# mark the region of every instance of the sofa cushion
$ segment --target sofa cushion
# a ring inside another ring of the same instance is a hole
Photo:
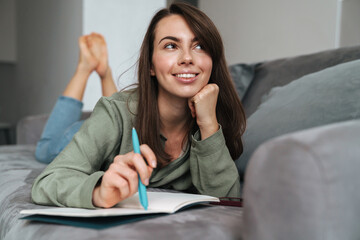
[[[296,240],[311,239],[327,239],[331,240],[342,239],[360,239],[360,230],[358,226],[360,221],[360,163],[359,159],[360,153],[360,119],[323,126],[281,136],[273,139],[261,145],[255,152],[250,161],[246,176],[244,191],[244,217],[243,221],[244,239],[267,239],[271,240],[286,239]]]
[[[247,64],[239,63],[241,64],[236,64],[229,66],[229,70],[233,81],[237,92],[241,100],[243,98],[247,91],[255,75],[255,69],[257,65],[258,64]]]
[[[260,104],[263,96],[267,94],[274,86],[283,86],[305,75],[316,72],[335,65],[355,60],[360,58],[360,46],[356,46],[354,47],[346,47],[334,50],[328,50],[317,53],[294,57],[270,61],[264,62],[256,66],[255,71],[255,75],[242,101],[247,117],[254,113],[257,108]]]
[[[236,162],[240,175],[243,176],[248,160],[256,148],[262,143],[269,139],[283,134],[317,126],[353,119],[360,118],[360,60],[350,62],[338,65],[313,74],[307,75],[285,86],[274,88],[269,94],[266,100],[261,104],[256,112],[248,119],[247,128],[243,136],[244,152]]]

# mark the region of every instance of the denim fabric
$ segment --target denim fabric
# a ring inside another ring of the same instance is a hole
[[[74,135],[80,128],[83,123],[83,120],[80,120],[82,112],[83,103],[75,99],[68,97],[60,96],[57,101],[51,113],[43,131],[41,138],[37,144],[35,155],[36,159],[41,162],[46,163],[50,163],[66,146],[72,139]]]

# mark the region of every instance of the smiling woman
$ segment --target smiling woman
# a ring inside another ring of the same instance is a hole
[[[191,30],[183,17],[178,15],[172,15],[161,20],[158,24],[156,31],[156,35],[154,43],[154,50],[152,60],[153,65],[151,71],[151,75],[156,77],[159,84],[159,97],[166,98],[166,96],[162,96],[167,92],[174,96],[179,98],[183,101],[196,95],[208,82],[210,78],[212,67],[212,60],[208,53],[202,49],[200,43],[195,38],[194,34]]]
[[[212,21],[201,11],[189,5],[183,4],[174,4],[167,9],[164,9],[158,12],[153,18],[149,26],[143,42],[139,63],[139,69],[144,70],[139,72],[139,102],[149,103],[138,110],[138,116],[136,125],[140,132],[140,138],[150,146],[157,154],[159,163],[166,165],[171,160],[171,156],[164,152],[161,142],[156,136],[155,132],[164,132],[160,129],[161,123],[158,114],[161,110],[158,104],[152,104],[158,100],[159,78],[162,76],[155,76],[156,67],[154,61],[154,57],[158,55],[157,50],[163,46],[166,53],[169,49],[169,54],[176,55],[172,52],[176,52],[178,57],[172,61],[180,61],[180,66],[172,70],[171,74],[185,74],[182,72],[175,72],[179,69],[187,69],[184,66],[189,57],[192,58],[187,67],[189,69],[199,68],[206,64],[202,62],[193,62],[200,59],[202,61],[211,59],[211,69],[210,76],[207,76],[208,80],[208,84],[203,93],[200,93],[195,97],[194,94],[188,101],[193,118],[195,98],[199,102],[199,97],[204,95],[211,83],[217,84],[210,87],[213,92],[220,85],[218,96],[213,106],[216,110],[217,121],[221,125],[227,146],[233,159],[238,158],[243,150],[241,136],[245,129],[245,115],[239,99],[234,89],[232,80],[231,80],[224,55],[224,47],[219,33]],[[190,132],[198,127],[194,121],[188,119],[187,125],[186,123],[188,137]],[[149,122],[154,123],[154,127],[153,132],[146,130]],[[198,83],[184,84],[183,88],[191,88]],[[184,82],[194,80],[194,78],[187,79],[182,77],[177,79]],[[164,56],[164,64],[167,66],[171,61]],[[150,81],[148,71],[152,72]],[[201,132],[203,137],[207,134]],[[183,143],[187,140],[185,135]],[[162,22],[165,26],[160,26]],[[196,118],[196,123],[200,119]]]
[[[240,193],[239,175],[234,161],[242,152],[241,136],[245,128],[245,117],[242,107],[231,80],[224,56],[224,51],[220,35],[212,22],[206,15],[196,8],[184,3],[178,3],[159,11],[150,23],[141,48],[138,69],[138,88],[116,93],[110,97],[104,97],[99,100],[90,118],[86,121],[67,146],[35,181],[32,191],[32,197],[35,202],[40,204],[90,208],[99,207],[111,207],[134,194],[137,190],[139,173],[142,183],[151,187],[159,187],[222,197],[238,197]],[[134,124],[139,134],[141,155],[133,152],[131,141],[131,131]]]

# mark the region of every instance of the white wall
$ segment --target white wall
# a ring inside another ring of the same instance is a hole
[[[224,1],[210,0],[199,0],[199,7],[214,21],[222,35],[224,41],[228,63],[230,64],[242,62],[254,62],[291,56],[319,51],[335,47],[336,37],[337,0],[256,0],[228,0]]]
[[[115,81],[120,89],[136,82],[136,70],[135,66],[133,67],[119,79],[120,75],[136,63],[144,34],[152,17],[157,10],[166,6],[166,0],[135,0],[131,1],[125,0],[108,0],[104,1],[92,0],[84,0],[83,11],[83,34],[88,34],[92,32],[98,32],[104,35],[108,46],[110,67],[112,68]],[[101,88],[99,79],[95,72],[90,76],[84,97],[84,110],[92,110],[97,101],[101,96]]]

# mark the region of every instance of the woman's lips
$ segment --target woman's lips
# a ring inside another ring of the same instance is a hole
[[[188,84],[193,82],[197,79],[198,73],[178,73],[180,74],[175,74],[173,75],[177,81],[181,81],[180,82]]]

